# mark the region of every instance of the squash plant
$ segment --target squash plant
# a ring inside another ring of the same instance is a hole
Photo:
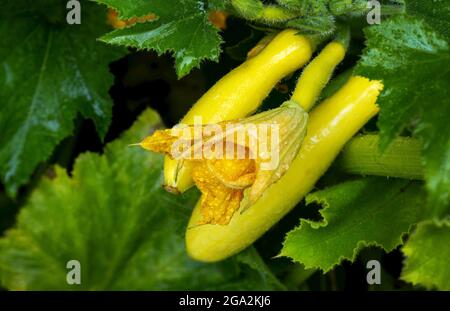
[[[350,289],[431,289],[450,290],[450,165],[449,36],[450,4],[446,1],[395,0],[377,1],[353,0],[103,0],[87,1],[45,0],[41,1],[5,0],[0,15],[0,231],[0,286],[9,290],[221,290]],[[189,127],[197,116],[219,126],[277,119],[285,131],[282,165],[272,173],[261,174],[257,162],[181,161],[170,157],[167,141],[171,142],[170,128],[181,122]],[[373,259],[381,262],[381,284],[366,283],[367,263]],[[78,282],[68,281],[73,260],[80,264]],[[78,22],[69,22],[71,15],[79,14]]]

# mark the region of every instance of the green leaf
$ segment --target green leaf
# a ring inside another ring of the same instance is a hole
[[[318,222],[302,219],[299,226],[287,234],[280,255],[288,257],[305,265],[305,268],[319,268],[325,272],[330,270],[344,259],[354,261],[361,248],[370,245],[377,245],[389,252],[402,243],[402,236],[409,231],[411,225],[424,218],[424,195],[420,183],[399,179],[390,179],[374,177],[347,182],[307,195],[306,204],[317,203],[324,207],[321,211],[324,220]]]
[[[257,251],[253,246],[248,247],[248,248],[237,255],[236,258],[239,262],[246,264],[254,270],[258,272],[261,278],[264,283],[274,287],[274,288],[282,290],[286,290],[286,287],[274,276],[272,272],[267,266],[264,261],[260,256]]]
[[[105,10],[85,1],[81,1],[81,25],[68,25],[66,21],[66,1],[56,0],[46,0],[42,2],[19,0],[2,1],[2,13],[0,13],[0,58],[2,62],[0,70],[0,176],[9,194],[15,196],[19,187],[27,182],[38,163],[47,159],[57,144],[64,138],[71,134],[74,126],[73,121],[78,113],[93,120],[101,138],[105,136],[111,120],[111,102],[107,92],[114,79],[109,72],[108,64],[121,55],[117,50],[107,47],[96,41],[96,37],[107,29],[105,22]]]
[[[198,197],[198,192],[194,190],[180,197],[166,192],[161,188],[163,156],[127,145],[136,142],[149,134],[161,121],[153,111],[147,110],[129,131],[119,139],[107,145],[104,154],[86,153],[77,158],[71,177],[62,169],[57,167],[54,179],[43,179],[19,214],[16,227],[0,240],[0,279],[3,286],[13,290],[79,289],[100,290],[144,290],[157,289],[161,290],[228,289],[274,289],[274,279],[255,252],[244,264],[234,258],[217,264],[203,264],[189,259],[185,250],[184,235],[189,215]],[[66,280],[66,263],[70,260],[79,260],[81,267],[81,285],[67,285]]]
[[[408,14],[416,16],[422,18],[430,26],[437,30],[441,35],[445,36],[445,38],[448,42],[450,39],[450,32],[448,31],[450,28],[450,3],[446,0],[435,0],[431,1],[415,0],[406,0],[406,10]]]
[[[227,10],[229,6],[229,4],[227,0],[207,0],[208,6],[208,10],[214,11],[221,10]]]
[[[113,9],[119,13],[119,19],[129,19],[135,17],[142,17],[148,14],[153,13],[154,6],[157,1],[141,0],[126,1],[122,0],[91,0],[105,5]]]
[[[384,22],[380,25],[366,28],[367,45],[355,73],[366,76],[372,79],[382,79],[386,88],[377,101],[381,108],[378,124],[381,136],[380,143],[384,150],[402,130],[414,124],[414,134],[422,138],[424,147],[423,152],[425,164],[425,176],[429,193],[429,206],[437,216],[444,215],[450,205],[450,124],[447,119],[450,112],[450,94],[449,90],[450,76],[450,55],[448,43],[443,37],[419,19],[408,17],[398,17]]]
[[[440,221],[428,221],[420,223],[405,245],[402,250],[406,257],[405,264],[402,273],[401,278],[416,285],[422,285],[428,288],[437,288],[441,290],[450,290],[450,269],[449,265],[450,251],[450,219]]]
[[[360,16],[366,14],[369,8],[367,0],[329,0],[329,4],[330,10],[334,15],[341,15]]]
[[[318,35],[324,37],[330,35],[334,32],[336,28],[334,18],[332,15],[322,15],[318,16],[309,16],[306,19],[302,17],[291,20],[286,23],[287,26],[295,28],[300,30],[304,33],[314,35]]]
[[[207,59],[217,61],[221,51],[220,49],[221,39],[216,28],[208,21],[208,15],[203,2],[195,0],[154,0],[150,1],[144,0],[135,1],[107,0],[97,0],[97,2],[105,4],[117,10],[122,18],[129,18],[135,16],[141,16],[151,13],[157,15],[158,19],[154,21],[143,23],[139,23],[129,28],[119,29],[104,35],[100,40],[115,45],[122,45],[144,49],[151,49],[160,54],[170,51],[174,56],[177,75],[181,78],[187,74],[194,68],[199,67],[202,60]]]

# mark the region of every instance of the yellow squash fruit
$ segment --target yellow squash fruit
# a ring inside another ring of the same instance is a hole
[[[194,117],[201,117],[203,124],[218,123],[222,121],[237,119],[253,113],[261,104],[264,99],[279,80],[301,67],[309,61],[314,49],[312,42],[306,36],[298,35],[296,30],[289,29],[279,32],[262,51],[227,74],[202,96],[181,121],[184,124],[194,124]],[[164,181],[166,189],[173,192],[182,192],[193,186],[192,169],[190,164],[184,161],[173,160],[166,156],[164,167]]]
[[[306,136],[297,155],[284,175],[275,183],[268,187],[262,196],[250,207],[245,210],[236,212],[227,226],[206,224],[198,225],[202,222],[201,205],[200,201],[196,206],[191,217],[186,234],[186,245],[188,254],[194,259],[205,262],[219,261],[235,254],[249,246],[291,210],[314,186],[317,181],[328,168],[348,140],[371,118],[379,111],[375,103],[383,85],[378,81],[371,81],[362,77],[352,77],[339,91],[323,102],[310,113]]]
[[[291,99],[297,102],[307,111],[309,111],[315,103],[323,89],[330,79],[335,68],[344,58],[346,50],[342,43],[335,41],[326,45],[318,56],[313,59],[304,70],[297,83],[297,85],[292,95]]]

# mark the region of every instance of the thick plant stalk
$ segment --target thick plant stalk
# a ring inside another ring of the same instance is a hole
[[[358,130],[379,111],[375,103],[383,85],[378,81],[371,81],[362,77],[353,77],[336,93],[317,107],[311,112],[306,136],[298,153],[285,175],[274,184],[270,186],[258,201],[243,213],[236,213],[227,226],[214,225],[197,225],[201,221],[200,204],[196,206],[191,217],[186,234],[187,253],[193,258],[200,261],[211,262],[222,260],[239,252],[251,244],[284,216],[313,188],[315,183],[329,167],[343,147]]]
[[[356,137],[347,144],[337,160],[336,165],[345,172],[353,174],[385,176],[421,180],[425,177],[421,155],[421,144],[419,140],[409,137],[399,137],[394,140],[386,151],[382,152],[379,149],[379,135],[369,134]]]
[[[263,100],[280,79],[301,67],[309,61],[314,49],[312,42],[305,36],[298,35],[297,31],[288,29],[281,32],[257,55],[243,63],[225,76],[201,97],[180,122],[186,124],[193,124],[195,117],[201,117],[203,124],[210,124],[228,120],[237,119],[248,115],[255,111],[261,104]],[[164,168],[164,176],[166,189],[175,192],[183,192],[193,185],[191,174],[192,167],[184,161],[173,160],[166,156]]]

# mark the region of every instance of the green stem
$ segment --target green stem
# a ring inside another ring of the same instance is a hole
[[[314,273],[318,271],[317,269],[305,269],[303,265],[301,264],[294,264],[291,268],[290,266],[289,272],[286,277],[284,281],[284,282],[289,289],[293,289],[296,290],[300,289],[304,287],[305,283]]]
[[[238,14],[245,19],[253,21],[265,22],[272,23],[278,23],[287,21],[296,17],[296,14],[280,6],[272,5],[264,5],[262,1],[258,0],[231,0],[231,4]]]
[[[371,134],[357,137],[352,139],[344,148],[336,162],[338,168],[350,174],[373,175],[423,180],[424,174],[422,160],[420,152],[421,150],[421,144],[419,140],[407,137],[399,137],[394,140],[386,151],[382,152],[379,149],[379,136]]]
[[[343,25],[345,24],[338,23],[334,39],[334,41],[340,42],[345,48],[347,50],[350,43],[351,36],[350,31],[350,29],[348,25]]]

